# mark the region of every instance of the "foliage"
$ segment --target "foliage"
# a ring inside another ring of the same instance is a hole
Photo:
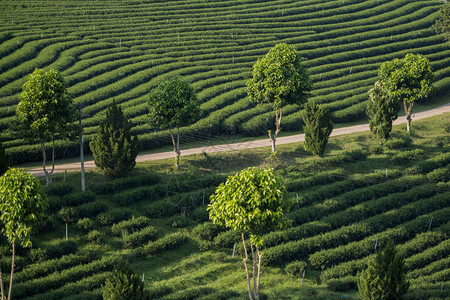
[[[181,77],[180,76],[176,76],[162,83],[150,93],[148,104],[149,108],[149,115],[153,126],[162,129],[169,129],[175,153],[175,164],[178,169],[179,165],[179,161],[180,151],[179,147],[180,137],[179,127],[186,126],[192,124],[200,117],[200,109],[196,93],[190,84]],[[177,129],[176,141],[172,131],[173,127]]]
[[[136,274],[134,274],[130,266],[126,261],[122,261],[114,270],[111,276],[107,279],[105,284],[102,288],[103,292],[103,299],[108,300],[113,300],[132,299],[141,300],[150,299],[150,298],[146,291],[142,282]]]
[[[258,59],[253,67],[252,78],[247,83],[247,93],[252,100],[260,104],[267,103],[271,103],[276,114],[275,121],[276,128],[274,133],[269,129],[269,136],[272,141],[272,151],[275,152],[275,144],[276,138],[281,129],[282,107],[288,104],[301,104],[307,101],[308,93],[312,88],[312,84],[307,70],[302,64],[302,59],[294,47],[284,43],[272,47],[267,54],[262,58]]]
[[[305,110],[303,111],[302,118],[305,123],[303,128],[305,135],[305,139],[304,146],[305,150],[315,155],[322,156],[325,150],[325,148],[328,142],[328,139],[333,129],[333,124],[330,117],[329,110],[322,106],[317,105],[312,100],[306,104]]]
[[[133,137],[130,131],[132,126],[130,122],[124,117],[121,107],[116,105],[114,99],[111,106],[106,110],[106,118],[98,125],[97,133],[92,139],[89,145],[94,156],[95,164],[107,177],[114,178],[125,177],[135,166],[135,160],[140,148],[139,140],[135,134]]]
[[[13,168],[7,171],[4,175],[0,177],[0,221],[1,231],[8,241],[12,246],[11,272],[10,277],[8,295],[8,300],[11,300],[12,286],[14,270],[15,252],[15,246],[16,242],[24,247],[31,247],[32,243],[30,239],[30,235],[33,224],[44,212],[48,204],[46,196],[41,190],[39,181],[31,175],[22,170]],[[0,269],[0,276],[1,298],[5,299],[2,274]]]
[[[11,157],[7,154],[6,153],[1,143],[0,144],[0,176],[4,174],[12,164]]]
[[[19,94],[20,100],[16,110],[17,122],[14,129],[22,136],[31,140],[36,140],[40,143],[43,156],[43,167],[47,180],[48,185],[51,181],[50,176],[54,169],[54,143],[52,146],[53,150],[52,159],[53,169],[48,173],[45,166],[46,162],[45,142],[50,141],[54,142],[55,139],[74,138],[79,130],[74,123],[77,116],[73,102],[67,93],[67,88],[64,80],[62,76],[58,71],[51,69],[46,72],[36,68],[23,86],[23,91]]]
[[[358,288],[361,298],[365,300],[378,299],[402,299],[403,295],[408,291],[409,285],[405,278],[405,273],[404,260],[398,253],[391,238],[389,240],[385,249],[377,254],[375,258],[368,263],[368,268],[361,273],[358,283]]]
[[[29,236],[32,226],[35,221],[45,210],[47,206],[47,197],[41,190],[39,180],[28,174],[25,171],[13,168],[8,170],[0,179],[0,220],[2,227],[2,232],[7,238],[10,243],[20,242],[23,247],[30,247],[32,243]]]
[[[449,39],[450,41],[450,3],[445,3],[442,7],[440,11],[440,15],[438,20],[436,20],[436,22],[433,27],[438,34],[443,33],[448,41]]]
[[[387,90],[393,101],[398,101],[403,104],[408,123],[407,124],[408,133],[410,130],[410,125],[413,106],[415,102],[426,98],[432,92],[432,83],[434,80],[434,75],[432,70],[430,61],[422,55],[408,53],[404,58],[400,59],[397,58],[382,64],[379,70],[379,76],[381,79],[382,84]]]
[[[58,215],[62,221],[66,224],[71,223],[74,221],[75,216],[75,212],[73,208],[69,207],[63,207],[58,213]]]
[[[400,103],[389,96],[389,94],[387,90],[380,81],[377,81],[374,86],[369,92],[369,99],[366,112],[369,118],[369,123],[370,129],[373,134],[379,138],[384,139],[389,138],[390,133],[392,129],[392,124],[393,120],[397,119],[400,108]]]
[[[284,216],[284,212],[288,212],[293,201],[285,198],[287,192],[281,179],[276,175],[272,169],[259,169],[249,168],[228,177],[225,183],[220,184],[213,195],[211,195],[208,207],[210,218],[214,223],[249,234],[252,242],[256,245],[263,245],[262,233],[268,230],[282,229],[289,225],[289,220]]]

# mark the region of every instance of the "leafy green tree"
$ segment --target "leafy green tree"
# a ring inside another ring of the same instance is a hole
[[[328,142],[329,137],[333,129],[333,125],[330,114],[328,108],[322,106],[316,105],[314,101],[309,101],[306,105],[305,109],[302,113],[302,118],[305,124],[303,128],[305,135],[305,139],[304,146],[305,150],[315,155],[323,156],[324,151],[326,146]]]
[[[65,223],[66,229],[66,240],[68,240],[68,224],[73,222],[75,218],[75,212],[73,208],[71,207],[63,207],[58,213],[58,215],[63,222]]]
[[[113,272],[112,276],[106,279],[105,285],[102,287],[104,300],[125,300],[129,299],[138,300],[146,300],[151,298],[145,289],[143,282],[135,275],[129,265],[126,261],[122,261]]]
[[[382,139],[388,139],[390,135],[392,128],[392,122],[398,117],[398,113],[400,109],[400,103],[391,97],[389,96],[389,92],[383,85],[380,81],[377,81],[372,89],[369,90],[369,100],[366,112],[369,118],[369,124],[371,132],[376,136]]]
[[[97,134],[93,137],[89,145],[94,157],[96,167],[108,177],[113,178],[125,177],[134,167],[136,163],[136,158],[140,148],[140,144],[136,135],[132,136],[130,131],[132,126],[130,122],[124,117],[121,107],[116,105],[114,99],[111,106],[107,109],[105,120],[100,123],[97,130]]]
[[[434,26],[433,26],[436,31],[438,34],[442,33],[444,34],[446,39],[450,40],[450,2],[446,2],[442,7],[440,11],[440,15]]]
[[[30,234],[34,223],[38,217],[42,216],[48,204],[47,196],[41,191],[41,187],[39,181],[31,175],[20,169],[10,168],[4,175],[0,177],[0,225],[1,231],[12,245],[12,256],[10,277],[8,295],[8,300],[12,300],[12,287],[14,271],[15,251],[15,246],[17,242],[24,247],[31,247]],[[1,299],[6,299],[4,293],[2,273],[0,268],[0,275]]]
[[[312,88],[312,84],[307,69],[301,64],[302,60],[300,56],[294,47],[284,43],[272,47],[267,54],[262,58],[258,59],[253,67],[252,78],[247,83],[247,92],[250,98],[260,104],[267,103],[272,103],[275,111],[275,132],[267,131],[272,142],[272,152],[276,151],[275,145],[277,136],[281,130],[282,111],[282,107],[288,104],[301,104],[307,101],[308,93]]]
[[[425,98],[432,92],[432,84],[434,77],[430,61],[422,55],[409,53],[402,59],[395,59],[382,64],[379,71],[379,76],[383,85],[388,91],[393,100],[394,101],[398,101],[403,104],[404,109],[407,121],[407,131],[410,132],[412,110],[415,102]]]
[[[12,162],[10,157],[5,151],[5,150],[0,142],[0,176],[4,174],[8,169],[11,166]]]
[[[368,262],[368,268],[359,275],[358,285],[359,294],[362,300],[401,300],[409,288],[409,282],[406,281],[405,276],[404,260],[397,251],[391,238],[387,244],[386,248],[382,251],[378,252],[374,259]]]
[[[55,147],[55,139],[74,138],[78,132],[78,128],[74,122],[76,120],[77,114],[73,102],[67,93],[66,85],[62,76],[58,71],[51,69],[46,72],[40,69],[35,69],[33,73],[29,76],[27,82],[23,85],[19,103],[16,110],[17,121],[15,128],[21,136],[32,141],[37,141],[40,143],[43,156],[43,169],[46,176],[47,184],[51,183],[51,175],[54,171]],[[47,171],[46,164],[47,159],[45,145],[47,141],[52,141],[52,167],[51,171]]]
[[[275,175],[273,169],[257,169],[249,168],[227,178],[226,182],[219,185],[214,193],[210,198],[210,204],[208,205],[209,217],[214,223],[240,231],[241,233],[245,256],[243,261],[247,277],[248,291],[250,299],[259,299],[259,288],[260,282],[262,254],[258,248],[263,244],[262,234],[268,230],[280,230],[291,224],[285,217],[284,213],[289,211],[292,202],[285,197],[287,193],[281,178]],[[250,235],[250,248],[252,256],[253,266],[253,290],[250,281],[250,276],[248,268],[248,253],[245,241],[245,235]]]
[[[200,115],[200,109],[197,97],[191,85],[180,76],[176,76],[162,83],[150,93],[148,104],[149,106],[149,115],[152,123],[160,129],[168,129],[170,134],[174,149],[175,159],[175,166],[179,169],[179,158],[181,154],[179,145],[180,141],[180,127],[190,125],[197,121]],[[176,138],[175,140],[173,129],[176,128]]]

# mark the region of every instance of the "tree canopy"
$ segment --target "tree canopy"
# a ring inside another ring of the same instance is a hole
[[[304,110],[302,114],[302,118],[305,124],[303,128],[305,135],[305,139],[304,146],[305,150],[315,155],[322,156],[325,150],[330,135],[333,129],[333,123],[330,116],[329,109],[323,106],[316,105],[314,101],[309,101],[306,105]]]
[[[121,107],[116,105],[113,99],[112,105],[106,110],[106,118],[98,125],[97,133],[92,139],[89,145],[94,157],[95,163],[99,170],[104,173],[107,177],[114,178],[124,177],[133,169],[136,163],[136,158],[140,149],[140,144],[137,136],[131,134],[131,123],[127,120],[123,114]]]
[[[16,110],[17,122],[14,129],[22,136],[30,140],[39,141],[43,155],[43,167],[47,180],[48,185],[51,181],[50,176],[53,172],[54,168],[54,140],[60,138],[75,138],[79,128],[74,124],[77,114],[72,100],[67,93],[67,88],[64,80],[61,74],[57,70],[51,69],[45,73],[42,69],[37,69],[29,76],[27,82],[23,85],[19,103]],[[46,168],[46,159],[45,142],[53,141],[52,169],[49,173]]]
[[[10,168],[4,175],[0,177],[0,221],[1,231],[12,245],[12,260],[9,286],[8,299],[12,299],[11,296],[14,269],[15,249],[16,241],[25,247],[31,247],[30,233],[33,225],[38,217],[42,215],[48,205],[48,201],[46,195],[41,191],[41,187],[39,181],[31,175],[20,169]],[[2,294],[2,299],[6,299],[3,294],[3,280],[0,275],[0,282]]]
[[[272,141],[272,151],[275,152],[275,146],[276,138],[281,129],[282,107],[288,104],[302,104],[307,101],[312,85],[307,69],[302,64],[302,59],[294,47],[284,43],[275,45],[264,57],[257,60],[253,68],[252,77],[247,83],[247,92],[250,98],[260,104],[267,103],[272,103],[276,114],[275,128],[275,132],[269,131],[269,136]]]
[[[398,101],[403,104],[407,120],[407,125],[408,133],[410,130],[411,116],[414,103],[419,100],[426,98],[432,92],[432,84],[434,77],[430,61],[422,55],[409,53],[402,59],[397,58],[382,64],[379,71],[379,76],[383,85],[388,91],[392,101]]]
[[[369,124],[371,132],[376,136],[382,139],[386,139],[389,138],[392,128],[392,124],[393,120],[397,119],[400,108],[400,102],[390,97],[388,90],[386,89],[380,81],[377,81],[372,89],[369,90],[369,99],[366,112],[369,118]]]
[[[151,91],[148,102],[151,125],[160,129],[169,129],[174,148],[175,158],[175,164],[178,169],[179,161],[180,151],[179,147],[180,137],[180,127],[192,124],[197,121],[200,115],[200,109],[197,96],[191,85],[180,76],[176,76],[165,81],[156,88]],[[176,139],[171,129],[177,128]]]
[[[380,299],[395,300],[401,300],[409,288],[409,282],[406,281],[405,274],[404,260],[396,249],[391,238],[387,244],[386,248],[382,251],[378,252],[374,259],[370,260],[368,264],[368,268],[361,273],[358,282],[358,288],[360,297],[364,300],[376,300]]]
[[[291,223],[283,214],[289,211],[292,204],[291,200],[285,198],[287,191],[281,179],[276,175],[272,169],[258,169],[250,168],[241,171],[234,175],[228,177],[225,183],[220,184],[217,188],[215,192],[210,198],[210,204],[208,205],[209,217],[214,223],[228,227],[237,230],[241,232],[245,256],[243,260],[247,277],[248,291],[250,299],[259,299],[259,285],[260,279],[262,254],[259,250],[259,246],[263,244],[262,234],[268,230],[281,230]],[[250,275],[248,268],[248,255],[244,234],[250,234],[250,246],[253,264],[253,289],[251,288]],[[256,248],[256,257],[253,249]]]

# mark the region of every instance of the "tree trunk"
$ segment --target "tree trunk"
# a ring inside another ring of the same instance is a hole
[[[257,246],[256,247],[255,245],[258,258],[258,264],[257,277],[256,294],[256,300],[259,300],[259,295],[260,281],[261,269],[262,253],[261,254]]]
[[[66,223],[66,242],[68,239],[68,223]]]
[[[1,293],[0,297],[1,296],[0,300],[5,300],[4,291],[3,277],[2,277],[3,275],[1,270],[1,266],[0,269],[0,287]]]
[[[13,277],[14,271],[15,253],[15,242],[12,242],[12,257],[11,270],[9,286],[8,296],[8,300],[11,300],[12,290]]]
[[[405,114],[407,122],[407,132],[410,133],[411,128],[412,114],[412,110],[414,102],[410,102],[409,105],[409,107],[407,107],[407,105],[406,101],[403,101],[404,111],[405,109]]]
[[[256,291],[256,261],[254,252],[252,243],[250,243],[252,258],[253,272],[252,270],[253,284],[253,292],[255,299],[258,299]]]
[[[244,248],[245,257],[243,260],[246,273],[248,286],[249,299],[252,300],[253,300],[252,292],[250,282],[250,278],[249,274],[247,260],[248,262],[248,255],[245,243],[244,234],[242,231],[242,240]]]
[[[51,175],[53,174],[55,167],[55,159],[54,161],[55,155],[55,146],[54,137],[52,137],[52,145],[53,143],[52,152],[52,168],[50,172],[47,171],[46,166],[46,156],[45,145],[43,141],[40,142],[43,156],[43,170],[45,174],[46,178],[46,184],[48,185],[52,182]]]
[[[179,159],[180,155],[179,146],[179,127],[177,127],[177,139],[175,142],[175,138],[171,129],[169,129],[169,130],[171,137],[174,149],[174,153],[175,163],[176,168],[179,169]]]
[[[275,111],[276,116],[275,121],[276,128],[274,134],[272,134],[272,130],[270,130],[268,131],[270,140],[272,141],[272,153],[275,153],[276,151],[276,139],[278,135],[281,130],[282,108],[276,108]]]

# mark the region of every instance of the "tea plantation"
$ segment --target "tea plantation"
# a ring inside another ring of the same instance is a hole
[[[431,62],[436,78],[436,93],[443,93],[450,89],[450,45],[431,28],[438,16],[443,1],[431,0],[337,0],[215,1],[152,1],[140,0],[74,1],[62,0],[38,1],[2,0],[0,6],[0,140],[17,163],[41,160],[39,145],[31,145],[6,130],[13,118],[21,89],[27,77],[36,68],[54,68],[62,72],[74,101],[83,106],[83,126],[87,145],[106,109],[113,99],[123,107],[126,115],[134,124],[133,129],[143,143],[143,148],[148,149],[170,144],[167,132],[156,131],[148,121],[146,101],[150,91],[162,81],[176,75],[182,75],[193,84],[201,102],[202,115],[200,121],[181,130],[185,141],[202,140],[211,136],[237,133],[252,136],[265,134],[275,120],[269,105],[259,106],[249,100],[245,91],[245,83],[250,77],[253,64],[277,43],[285,42],[295,46],[305,60],[304,64],[309,69],[314,85],[310,99],[328,106],[336,123],[344,123],[364,118],[368,91],[376,80],[378,67],[382,63],[410,52],[424,54]],[[284,110],[283,131],[296,131],[301,129],[300,106],[287,106]],[[78,143],[57,141],[57,158],[78,155]]]
[[[13,299],[101,299],[101,286],[121,258],[129,260],[134,271],[143,279],[152,299],[247,299],[240,234],[215,225],[208,221],[207,207],[209,196],[228,175],[248,166],[271,167],[284,178],[289,194],[294,203],[288,216],[293,222],[291,227],[283,231],[267,232],[264,236],[261,290],[264,299],[358,299],[356,281],[358,272],[366,268],[368,260],[384,247],[388,237],[392,237],[406,262],[407,277],[411,285],[405,299],[449,299],[450,241],[449,237],[450,189],[449,114],[427,120],[415,121],[412,135],[405,135],[404,128],[394,127],[393,138],[381,146],[368,132],[331,138],[324,158],[315,157],[302,150],[302,143],[279,146],[277,156],[271,155],[269,147],[236,152],[196,155],[183,158],[179,171],[174,171],[171,160],[139,164],[129,177],[110,181],[95,172],[87,172],[88,192],[80,192],[80,173],[70,173],[64,183],[62,175],[57,175],[51,185],[45,188],[50,202],[46,220],[41,220],[32,239],[33,249],[18,249]],[[65,226],[56,213],[63,207],[73,207],[76,217],[69,227],[69,240],[65,241]],[[0,239],[1,269],[6,271],[10,266],[9,246]],[[303,268],[306,276],[302,287],[300,283]]]

